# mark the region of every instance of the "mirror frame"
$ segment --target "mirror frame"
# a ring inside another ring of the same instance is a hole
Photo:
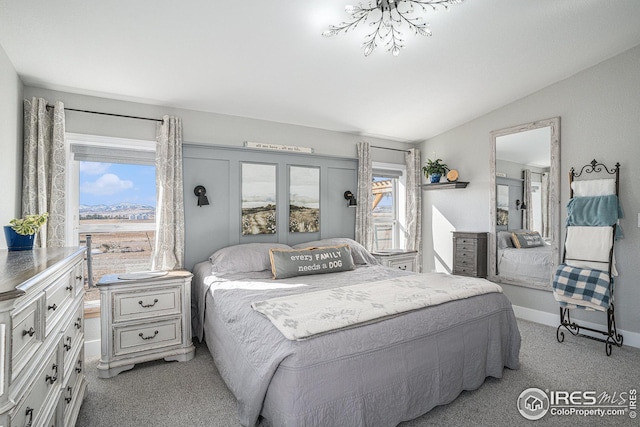
[[[491,200],[490,207],[491,229],[489,236],[489,280],[499,283],[504,283],[552,291],[552,278],[560,259],[560,146],[560,117],[551,118],[527,123],[511,127],[490,131],[490,188]],[[496,216],[497,212],[496,201],[496,138],[503,136],[526,131],[550,126],[550,159],[549,188],[549,204],[550,236],[552,243],[552,269],[549,273],[549,278],[548,282],[519,281],[502,278],[496,274],[497,266],[497,249]]]

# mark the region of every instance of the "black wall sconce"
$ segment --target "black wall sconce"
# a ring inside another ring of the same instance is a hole
[[[208,199],[206,195],[206,189],[203,185],[199,185],[194,188],[194,194],[197,196],[198,200],[197,204],[200,208],[200,206],[209,205],[209,203]]]
[[[519,210],[526,210],[527,208],[525,203],[523,202],[525,201],[516,200],[516,209]]]
[[[357,202],[355,197],[351,191],[345,191],[344,194],[344,198],[349,201],[348,202],[347,206],[350,207],[354,208],[357,206]]]

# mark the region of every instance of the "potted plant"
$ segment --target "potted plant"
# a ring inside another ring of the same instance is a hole
[[[426,165],[422,169],[425,177],[429,178],[431,183],[438,183],[442,175],[445,174],[448,169],[447,164],[441,163],[443,159],[438,159],[434,160],[428,159]]]
[[[10,251],[32,250],[35,237],[35,235],[46,222],[49,214],[45,212],[41,214],[28,215],[22,218],[15,218],[10,221],[8,226],[4,226],[4,231],[8,249]]]

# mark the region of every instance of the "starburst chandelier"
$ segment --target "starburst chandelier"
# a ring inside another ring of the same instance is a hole
[[[440,9],[448,9],[449,5],[460,3],[465,0],[376,0],[374,4],[371,0],[367,8],[360,3],[356,6],[346,5],[346,11],[350,19],[338,25],[330,25],[328,30],[323,32],[323,36],[332,37],[342,32],[346,33],[354,29],[361,23],[369,21],[369,25],[373,28],[372,32],[366,35],[362,45],[365,56],[369,56],[375,49],[378,41],[384,44],[385,48],[395,56],[399,55],[400,49],[405,47],[405,42],[399,29],[403,24],[407,24],[410,29],[417,35],[428,36],[432,35],[429,25],[421,15]]]

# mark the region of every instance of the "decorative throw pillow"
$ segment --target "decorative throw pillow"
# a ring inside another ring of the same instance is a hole
[[[340,246],[298,249],[289,250],[285,249],[271,249],[269,252],[270,256],[272,273],[274,279],[282,279],[296,276],[327,273],[345,271],[354,269],[354,264],[350,249],[348,245],[340,245]]]
[[[512,232],[512,238],[514,246],[519,249],[524,248],[530,248],[544,245],[544,242],[540,234],[536,231],[524,231],[520,232]]]

